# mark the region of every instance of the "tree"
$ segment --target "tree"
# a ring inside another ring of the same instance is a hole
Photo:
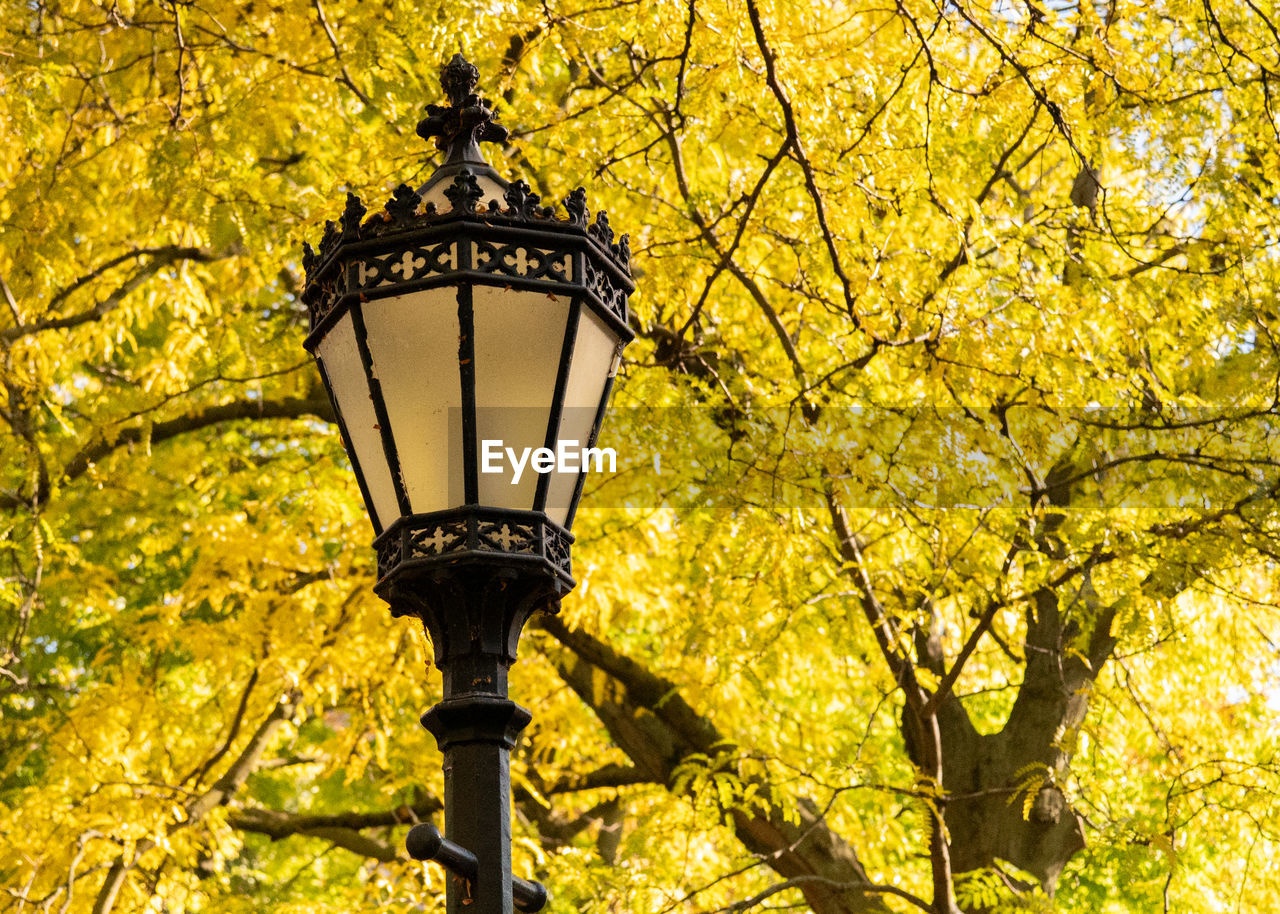
[[[439,814],[438,754],[413,718],[434,700],[425,638],[372,598],[369,529],[315,372],[301,351],[300,249],[351,190],[378,200],[432,168],[413,131],[442,61],[461,45],[513,133],[500,168],[555,200],[589,177],[615,225],[629,231],[640,277],[636,332],[606,432],[623,466],[592,484],[575,532],[576,593],[526,637],[511,691],[536,714],[514,756],[517,870],[551,885],[554,911],[1150,911],[1274,911],[1280,842],[1277,365],[1280,150],[1278,21],[1263,2],[778,4],[767,0],[510,4],[34,2],[0,10],[5,134],[0,253],[4,425],[0,729],[0,911],[428,910],[444,883],[403,853],[404,828]]]

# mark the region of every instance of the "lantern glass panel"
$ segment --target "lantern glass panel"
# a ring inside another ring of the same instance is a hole
[[[316,354],[323,366],[353,449],[355,459],[372,503],[368,506],[378,530],[386,529],[399,515],[399,509],[367,378],[353,326],[352,314],[346,313],[327,333],[316,348]]]
[[[588,307],[580,304],[581,310],[563,404],[560,426],[557,437],[561,441],[576,441],[581,448],[587,447],[607,381],[611,374],[619,337]],[[552,476],[547,493],[545,511],[552,521],[565,525],[579,472],[557,472]]]
[[[518,454],[545,446],[571,301],[568,297],[557,298],[544,292],[518,291],[489,286],[475,286],[473,295],[477,451],[483,468],[484,440],[497,440]],[[526,464],[517,484],[512,484],[514,473],[511,461],[504,456],[501,473],[478,472],[478,503],[497,508],[532,510],[539,475]]]
[[[374,375],[378,377],[394,437],[402,476],[414,514],[442,510],[462,504],[463,483],[462,446],[450,436],[450,410],[460,410],[462,402],[459,374],[459,323],[456,287],[439,287],[405,295],[375,300],[362,305]]]

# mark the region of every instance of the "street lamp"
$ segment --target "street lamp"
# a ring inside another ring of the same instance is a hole
[[[507,182],[485,161],[478,143],[506,139],[487,102],[473,93],[479,72],[458,54],[441,71],[449,106],[430,105],[417,133],[436,140],[445,161],[418,191],[400,184],[383,211],[373,214],[351,193],[339,223],[327,222],[318,252],[304,245],[305,292],[311,322],[305,348],[315,356],[373,524],[378,562],[377,592],[396,615],[417,615],[428,629],[443,678],[443,700],[422,717],[444,755],[446,836],[427,824],[414,827],[406,842],[413,857],[440,861],[448,870],[448,914],[504,914],[541,909],[547,897],[543,886],[511,875],[509,750],[532,716],[507,698],[507,676],[524,622],[537,610],[555,611],[574,583],[570,566],[571,525],[595,441],[623,347],[634,336],[628,326],[627,297],[633,288],[627,235],[615,241],[603,211],[591,223],[582,187],[569,194],[560,216],[521,181]]]

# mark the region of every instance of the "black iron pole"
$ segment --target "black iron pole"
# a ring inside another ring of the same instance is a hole
[[[545,573],[533,573],[493,561],[434,571],[429,580],[413,582],[413,612],[422,618],[433,640],[437,664],[443,672],[443,700],[423,715],[422,723],[435,737],[443,755],[445,836],[430,825],[417,825],[408,836],[407,847],[413,858],[438,861],[449,871],[446,914],[508,914],[539,911],[546,903],[546,891],[540,884],[513,877],[511,866],[510,753],[532,714],[507,698],[507,676],[524,622],[536,609],[555,609],[556,582]],[[406,603],[406,587],[396,587],[401,607]]]
[[[519,733],[530,720],[530,713],[497,693],[472,693],[459,696],[446,694],[445,700],[423,715],[423,724],[435,737],[444,757],[446,839],[476,856],[478,869],[473,880],[456,873],[449,879],[447,893],[447,914],[464,914],[465,910],[486,914],[513,914],[511,858],[509,754]]]

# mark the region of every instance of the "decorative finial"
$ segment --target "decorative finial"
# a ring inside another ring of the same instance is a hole
[[[483,192],[474,176],[469,169],[464,168],[460,173],[456,175],[452,184],[444,190],[444,194],[449,200],[454,212],[465,213],[472,213],[476,211],[477,205],[483,196]]]
[[[418,124],[417,133],[425,139],[435,138],[436,146],[446,153],[446,165],[461,163],[487,165],[479,149],[478,142],[502,142],[509,134],[508,129],[493,122],[493,114],[489,102],[473,93],[479,78],[479,70],[458,53],[441,70],[441,85],[450,102],[450,106],[426,105],[428,116]]]
[[[394,190],[392,198],[386,205],[387,212],[391,215],[393,223],[397,225],[406,225],[410,223],[421,201],[420,195],[407,185],[402,183]]]
[[[564,205],[572,223],[585,228],[588,224],[589,212],[586,205],[586,192],[584,187],[578,187],[570,192],[564,200]]]
[[[455,54],[448,64],[442,68],[440,79],[442,88],[454,107],[462,107],[468,97],[475,90],[479,77],[479,69],[469,62],[460,54]]]
[[[349,240],[359,239],[361,222],[367,210],[358,196],[348,190],[346,206],[341,218],[342,238]]]
[[[521,179],[510,183],[504,194],[504,199],[507,205],[509,215],[526,220],[535,218],[543,214],[543,208],[539,206],[540,198],[538,194],[532,192],[528,184]]]

